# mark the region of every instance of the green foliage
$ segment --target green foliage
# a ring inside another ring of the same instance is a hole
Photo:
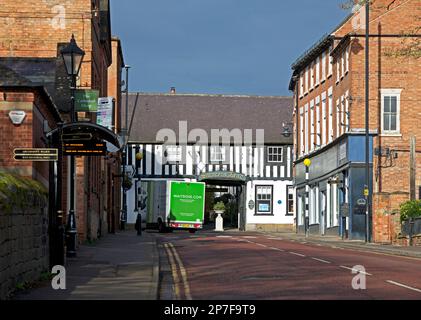
[[[48,190],[40,183],[31,179],[12,174],[4,173],[0,173],[0,208],[9,213],[15,208],[27,208],[41,206],[45,206],[48,198]]]
[[[220,201],[221,202],[217,202],[214,206],[213,209],[216,211],[223,211],[225,210],[225,206],[224,202]]]
[[[400,219],[402,223],[410,218],[414,218],[421,217],[421,200],[416,200],[412,201],[408,201],[400,205]]]

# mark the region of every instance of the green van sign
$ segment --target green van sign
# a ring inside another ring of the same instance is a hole
[[[203,223],[205,196],[205,183],[171,182],[170,212],[170,219],[174,221],[190,223]]]

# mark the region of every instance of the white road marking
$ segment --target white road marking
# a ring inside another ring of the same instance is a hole
[[[254,243],[257,245],[262,247],[266,247],[268,246],[258,243]]]
[[[216,238],[234,238],[231,236],[216,236]]]
[[[321,259],[315,258],[313,257],[312,259],[323,263],[330,264],[331,264],[331,262]]]
[[[341,266],[339,267],[345,269],[349,270],[363,274],[368,276],[372,276],[372,274],[356,269],[344,266]]]
[[[285,250],[278,248],[273,247],[269,247],[269,249],[276,250],[277,251],[284,252]]]
[[[266,238],[269,240],[279,240],[277,241],[282,240],[284,239],[281,238]]]
[[[252,236],[244,236],[241,238],[250,239],[255,239],[258,237]]]
[[[301,242],[301,244],[307,244],[309,242]]]
[[[411,290],[421,293],[421,290],[416,288],[411,287],[400,283],[389,280],[386,281],[386,282],[391,284],[405,288]]]
[[[302,257],[307,257],[305,255],[293,252],[288,252],[291,254]]]

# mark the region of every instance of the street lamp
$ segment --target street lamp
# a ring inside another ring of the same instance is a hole
[[[311,165],[311,160],[307,158],[307,159],[304,160],[304,164],[306,169],[305,175],[306,185],[306,194],[305,213],[305,222],[304,220],[305,226],[305,234],[307,238],[309,234],[309,194],[310,190],[309,185],[309,169]]]
[[[75,105],[75,101],[76,79],[79,73],[85,53],[82,49],[78,47],[73,34],[68,46],[61,50],[61,55],[63,59],[67,74],[71,77],[71,123],[76,123]],[[77,231],[76,227],[75,210],[75,160],[74,156],[71,156],[70,171],[70,203],[68,217],[68,223],[66,229],[66,237],[67,257],[72,257],[76,256],[76,237]]]
[[[120,229],[125,231],[125,227],[127,220],[127,195],[126,190],[124,187],[126,176],[126,166],[128,151],[127,147],[129,138],[129,128],[128,119],[129,105],[128,107],[129,101],[129,72],[130,66],[126,64],[124,67],[126,71],[125,90],[126,99],[125,112],[125,125],[124,136],[123,159],[123,182],[122,180],[123,186],[123,198],[122,200],[123,204],[122,213],[120,219]]]

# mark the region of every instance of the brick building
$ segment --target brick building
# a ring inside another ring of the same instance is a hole
[[[352,239],[364,239],[366,226],[364,204],[365,162],[365,8],[356,5],[350,15],[337,27],[317,43],[293,64],[293,75],[290,86],[295,98],[295,180],[297,196],[297,224],[300,230],[304,231],[307,218],[309,233],[347,235]],[[410,139],[417,136],[419,115],[416,104],[420,97],[421,91],[418,85],[420,71],[419,20],[421,13],[421,4],[419,0],[376,0],[371,4],[370,23],[370,64],[369,68],[370,100],[370,158],[372,175],[370,229],[375,242],[393,242],[400,227],[395,222],[399,219],[394,214],[402,202],[415,196],[415,186],[421,184],[419,170],[415,170],[414,178],[416,182],[410,185]],[[307,217],[305,212],[305,169],[303,161],[306,157],[311,159],[310,175],[309,212]]]
[[[22,3],[16,1],[4,0],[0,9],[0,24],[4,27],[0,28],[0,56],[3,64],[20,75],[24,74],[35,82],[45,86],[58,107],[65,121],[70,120],[70,82],[61,62],[60,51],[69,42],[73,33],[79,46],[86,52],[77,83],[78,89],[97,89],[101,98],[109,96],[108,90],[113,87],[112,94],[119,95],[118,81],[109,87],[108,70],[112,63],[113,56],[109,0],[94,0],[52,1],[40,0]],[[119,158],[119,154],[112,154],[105,159],[97,157],[77,157],[76,162],[77,169],[76,186],[76,215],[79,240],[94,239],[107,230],[111,231],[115,229],[107,226],[113,220],[111,215],[118,215],[120,205],[118,192],[115,192],[115,197],[111,202],[107,194],[113,194],[109,188],[121,189],[117,186],[113,187],[112,176],[118,174],[119,167],[115,165]],[[62,203],[64,211],[68,212],[69,192],[63,183]],[[79,114],[79,119],[83,118],[96,124],[96,113]],[[120,77],[122,67],[117,67],[113,72],[116,78]],[[116,61],[122,61],[121,51],[114,51]],[[31,69],[31,74],[27,74],[27,66],[29,62],[38,66]]]

